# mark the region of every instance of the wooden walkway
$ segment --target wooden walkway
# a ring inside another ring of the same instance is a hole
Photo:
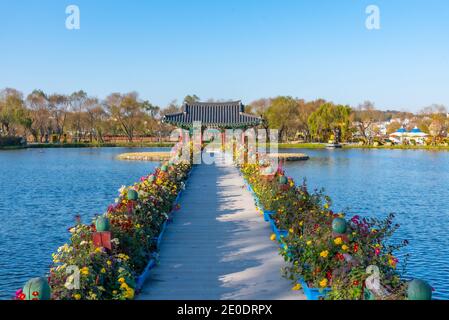
[[[235,167],[220,164],[208,165],[202,164],[195,168],[180,201],[181,209],[175,213],[173,223],[168,225],[162,242],[160,254],[160,264],[152,270],[140,294],[137,298],[141,300],[221,300],[306,299],[301,291],[291,291],[292,284],[281,276],[282,257],[278,253],[278,244],[269,240],[271,233],[269,225],[256,211],[252,197],[243,186],[243,180]]]

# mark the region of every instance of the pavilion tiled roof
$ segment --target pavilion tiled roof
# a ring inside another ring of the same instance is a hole
[[[182,112],[165,115],[162,121],[181,127],[191,127],[194,121],[200,121],[203,126],[211,127],[228,128],[258,126],[262,119],[256,116],[244,113],[244,107],[241,101],[233,101],[231,102],[214,102],[210,103],[206,102],[185,103],[182,108]]]

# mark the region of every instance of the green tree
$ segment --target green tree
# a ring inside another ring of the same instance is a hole
[[[23,94],[15,89],[7,88],[0,92],[0,134],[3,135],[14,136],[18,131],[19,127],[22,123],[24,121],[23,117],[26,112],[24,105],[23,98]]]
[[[341,105],[335,105],[331,103],[325,103],[318,110],[311,114],[308,120],[311,132],[313,137],[321,141],[325,141],[330,139],[333,134],[335,143],[340,143],[342,137],[344,137],[349,130],[350,126],[350,120],[351,109],[349,106]]]
[[[269,108],[268,108],[266,116],[269,124],[270,129],[275,129],[279,130],[279,135],[280,141],[284,141],[284,137],[289,133],[289,129],[294,128],[294,122],[298,114],[297,102],[294,98],[287,96],[281,96],[273,99]]]
[[[199,102],[200,100],[200,99],[197,95],[193,94],[194,95],[188,95],[184,98],[183,103],[192,104],[196,102]]]
[[[295,122],[296,124],[296,129],[299,134],[305,141],[310,142],[312,138],[311,132],[308,120],[311,114],[314,112],[322,105],[327,102],[325,100],[321,99],[316,100],[308,102],[302,99],[297,99],[298,107],[298,114]]]

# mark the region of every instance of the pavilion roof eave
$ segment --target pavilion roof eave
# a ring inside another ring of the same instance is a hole
[[[211,128],[230,129],[243,128],[252,127],[256,127],[260,125],[260,122],[256,121],[255,122],[235,123],[206,123],[202,124],[202,127]],[[164,123],[170,124],[178,127],[185,128],[189,129],[193,127],[193,123],[179,122],[166,120]]]
[[[245,113],[243,104],[239,101],[233,101],[229,102],[213,102],[209,103],[205,102],[197,102],[190,104],[186,103],[183,105],[182,112],[164,115],[163,123],[167,123],[184,128],[192,128],[195,121],[202,121],[202,127],[208,127],[225,129],[253,127],[261,124],[262,120],[260,117]]]

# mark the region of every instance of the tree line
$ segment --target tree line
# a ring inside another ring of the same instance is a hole
[[[446,138],[449,126],[448,110],[442,105],[432,105],[415,114],[410,112],[394,111],[383,111],[376,109],[374,103],[366,101],[355,107],[337,104],[323,99],[308,101],[288,96],[281,96],[273,98],[265,98],[254,101],[248,107],[248,111],[261,117],[263,121],[262,126],[267,129],[269,128],[278,129],[281,141],[301,140],[307,142],[326,142],[330,140],[335,142],[348,141],[357,141],[366,144],[373,144],[375,140],[386,136],[381,127],[382,123],[390,122],[386,128],[386,134],[392,133],[403,127],[408,130],[418,127],[422,131],[429,134],[436,139]]]
[[[138,92],[120,93],[112,93],[102,100],[89,95],[82,90],[66,95],[57,93],[49,94],[39,90],[35,90],[26,96],[16,89],[7,88],[0,91],[0,136],[16,136],[29,137],[35,142],[72,142],[104,142],[106,136],[123,136],[131,143],[136,136],[167,137],[174,128],[161,122],[162,117],[168,113],[179,112],[181,107],[174,99],[165,109],[140,98]],[[246,112],[257,115],[262,118],[262,127],[266,129],[279,129],[280,141],[326,142],[332,140],[336,142],[357,140],[367,144],[372,144],[376,138],[382,135],[379,123],[399,119],[388,126],[387,133],[392,133],[405,124],[409,130],[416,127],[436,138],[446,137],[449,126],[446,107],[439,105],[434,105],[425,108],[418,113],[377,110],[372,102],[367,101],[355,107],[337,104],[321,99],[311,101],[287,96],[279,96],[272,98],[265,98],[254,101],[246,106]],[[197,95],[187,95],[182,102],[192,103],[201,100]]]
[[[160,121],[164,113],[177,111],[180,107],[173,103],[164,110],[146,100],[141,100],[137,92],[123,93],[112,93],[103,100],[90,96],[85,92],[81,90],[68,95],[60,94],[48,94],[38,89],[25,96],[18,90],[7,88],[0,92],[0,136],[21,136],[32,137],[33,142],[66,142],[69,136],[71,142],[104,142],[105,136],[125,136],[130,143],[137,135],[146,136],[165,136],[170,133],[171,128]]]

